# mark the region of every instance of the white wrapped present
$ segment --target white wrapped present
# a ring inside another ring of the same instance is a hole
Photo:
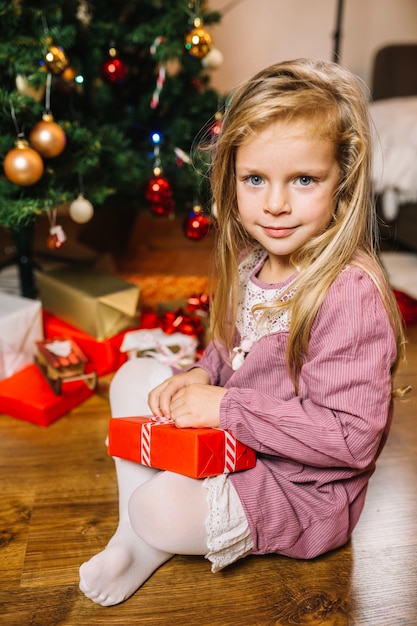
[[[21,297],[0,292],[0,379],[7,378],[29,365],[33,363],[36,350],[36,341],[43,341],[43,328],[40,301]]]

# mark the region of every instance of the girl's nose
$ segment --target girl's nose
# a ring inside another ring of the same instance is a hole
[[[290,207],[288,195],[285,190],[281,185],[277,185],[271,187],[268,192],[265,199],[264,212],[274,214],[278,214],[282,212],[288,212],[290,209]]]

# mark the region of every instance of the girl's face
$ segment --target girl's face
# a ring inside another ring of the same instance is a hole
[[[336,159],[334,143],[322,137],[318,121],[312,124],[302,119],[291,122],[277,121],[248,140],[237,149],[235,164],[238,208],[242,224],[249,234],[265,248],[270,257],[259,277],[267,282],[278,282],[286,279],[294,270],[289,261],[290,256],[308,241],[326,229],[332,219],[335,203],[335,194],[340,178],[340,170]]]

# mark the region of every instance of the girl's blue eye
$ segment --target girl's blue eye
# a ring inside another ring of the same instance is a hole
[[[252,175],[248,177],[249,182],[253,185],[256,186],[261,185],[263,181],[262,177],[261,177],[257,175]]]
[[[311,176],[300,176],[298,179],[299,182],[301,186],[307,186],[311,184],[313,179],[312,178]]]

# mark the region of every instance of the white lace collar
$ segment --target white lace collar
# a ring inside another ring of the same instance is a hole
[[[254,315],[251,310],[255,304],[279,300],[280,296],[295,279],[295,274],[282,283],[274,284],[265,284],[256,277],[267,259],[267,254],[262,248],[255,248],[242,261],[239,266],[239,297],[236,324],[240,337],[240,345],[233,349],[232,368],[237,369],[241,366],[246,355],[250,350],[254,342],[267,334],[289,330],[290,318],[289,309],[278,310],[273,309],[265,315],[261,310]],[[284,296],[283,300],[290,300],[295,292],[295,288]]]

